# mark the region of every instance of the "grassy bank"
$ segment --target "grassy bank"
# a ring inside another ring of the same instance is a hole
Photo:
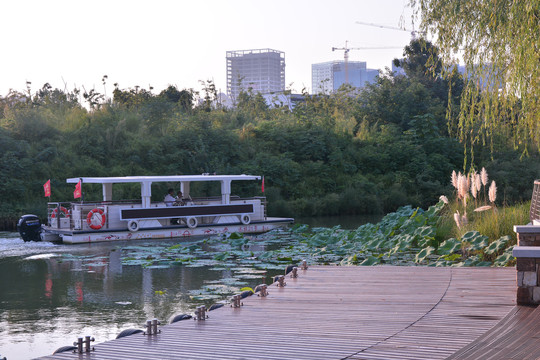
[[[504,236],[510,236],[511,240],[510,245],[515,245],[517,240],[516,235],[513,230],[514,225],[524,225],[530,222],[529,217],[530,201],[510,206],[506,206],[499,208],[494,208],[480,212],[474,212],[475,207],[474,204],[467,206],[467,211],[463,212],[461,204],[453,203],[448,204],[442,212],[437,225],[437,239],[457,238],[458,239],[468,232],[473,231],[478,231],[479,233],[488,237],[490,241],[494,241]],[[459,211],[463,214],[467,214],[468,223],[463,225],[460,229],[457,225],[454,218],[455,211]]]

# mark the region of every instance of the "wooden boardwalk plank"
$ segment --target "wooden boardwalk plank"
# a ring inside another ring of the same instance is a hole
[[[269,296],[265,298],[254,296],[244,299],[242,308],[225,307],[209,313],[209,318],[204,321],[185,321],[161,327],[162,333],[154,336],[133,335],[121,339],[95,344],[95,352],[81,355],[66,353],[45,357],[41,359],[273,359],[387,359],[444,359],[478,338],[500,321],[515,307],[515,269],[487,268],[444,268],[379,266],[375,267],[329,267],[317,266],[301,272],[298,279],[288,278],[285,288],[269,287]]]
[[[473,342],[451,356],[450,359],[458,359],[462,360],[471,359],[493,360],[504,359],[517,359],[521,360],[536,359],[540,358],[540,307],[533,307],[519,306],[514,309],[500,322],[496,326]]]

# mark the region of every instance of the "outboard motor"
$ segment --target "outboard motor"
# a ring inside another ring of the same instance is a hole
[[[17,228],[22,238],[25,242],[30,241],[40,241],[41,239],[40,234],[42,230],[40,221],[37,215],[28,214],[23,216],[18,220]]]

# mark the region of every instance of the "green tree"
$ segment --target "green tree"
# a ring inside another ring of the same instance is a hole
[[[193,93],[185,89],[180,91],[179,91],[177,87],[170,84],[167,88],[160,92],[159,97],[171,103],[178,104],[184,112],[192,110],[193,105]]]
[[[421,20],[421,31],[435,35],[444,63],[455,62],[460,54],[465,62],[467,83],[462,94],[459,128],[460,139],[472,146],[476,144],[484,145],[491,142],[497,133],[506,133],[512,136],[515,145],[527,152],[529,144],[540,150],[540,57],[540,0],[507,1],[503,0],[410,0],[410,5],[415,9],[415,13]]]

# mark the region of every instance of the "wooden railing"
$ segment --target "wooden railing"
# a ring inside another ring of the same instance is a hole
[[[531,222],[534,220],[540,220],[540,180],[535,180],[534,183],[533,192],[531,201],[530,214],[530,218]]]

